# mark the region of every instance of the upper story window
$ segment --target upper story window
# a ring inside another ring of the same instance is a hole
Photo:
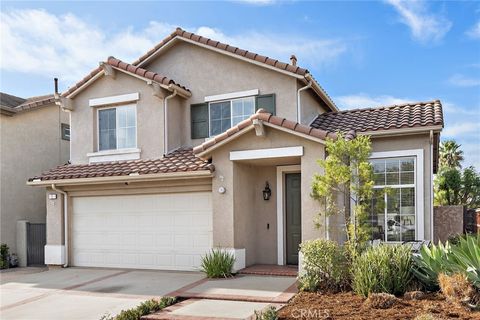
[[[212,96],[208,98],[219,99],[203,103],[192,104],[190,109],[191,123],[191,139],[197,139],[208,138],[222,133],[246,119],[261,108],[272,114],[276,114],[275,98],[275,94],[271,93],[270,94],[236,97],[226,97],[226,95]]]
[[[136,136],[136,105],[126,105],[117,107],[98,109],[98,135],[99,139],[98,148],[99,151],[120,149],[132,148],[136,148],[137,141]]]
[[[243,98],[219,102],[211,102],[209,105],[210,137],[220,134],[233,126],[246,119],[250,116],[255,113],[255,101],[254,97],[246,97],[248,98]]]
[[[70,125],[63,123],[61,123],[61,138],[64,140],[70,141]]]
[[[416,170],[415,157],[406,157],[404,158],[394,158],[376,159],[371,161],[374,169],[374,199],[372,202],[372,207],[370,219],[373,233],[373,239],[379,239],[383,241],[401,242],[415,240],[416,231],[416,190],[417,186],[416,181]]]

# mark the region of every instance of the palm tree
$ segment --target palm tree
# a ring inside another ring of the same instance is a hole
[[[455,140],[447,140],[441,143],[439,151],[440,155],[440,165],[444,167],[455,168],[461,168],[461,163],[464,159],[462,150],[460,150],[461,145],[457,144]]]

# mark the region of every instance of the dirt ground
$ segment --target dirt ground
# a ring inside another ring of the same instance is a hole
[[[279,319],[315,319],[334,320],[338,319],[373,320],[393,320],[414,319],[417,315],[428,314],[434,317],[426,319],[430,319],[440,320],[447,319],[480,319],[480,312],[472,312],[461,307],[453,305],[449,302],[440,294],[430,294],[421,300],[412,300],[398,299],[396,303],[389,309],[375,309],[368,306],[364,303],[365,299],[351,292],[347,292],[334,294],[326,294],[302,292],[297,295],[283,308],[279,312]]]

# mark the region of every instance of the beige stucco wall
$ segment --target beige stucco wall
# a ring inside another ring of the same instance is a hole
[[[429,134],[418,134],[416,135],[390,137],[384,137],[380,138],[372,137],[372,152],[393,151],[405,150],[422,149],[424,156],[423,170],[424,176],[424,192],[423,196],[424,200],[424,235],[425,239],[431,239],[432,199],[431,194],[433,178],[431,172],[432,157],[431,152],[431,148]]]
[[[56,106],[52,105],[18,113],[13,116],[0,115],[1,146],[0,150],[1,166],[1,188],[0,193],[1,201],[1,242],[6,243],[10,248],[10,252],[16,252],[16,221],[22,219],[35,223],[41,223],[46,221],[46,213],[45,190],[41,188],[36,188],[25,185],[28,179],[58,165],[66,163],[69,159],[69,142],[61,139],[61,123],[69,124],[68,114],[62,111]]]
[[[301,123],[309,125],[318,115],[327,112],[328,108],[324,102],[314,93],[312,89],[307,89],[309,90],[304,90],[300,92],[301,116]],[[297,89],[300,89],[306,85],[303,82],[297,81]]]
[[[302,172],[301,184],[302,202],[302,240],[325,237],[324,230],[315,228],[313,221],[315,216],[321,211],[320,204],[310,197],[313,173],[321,171],[316,163],[317,159],[324,157],[324,145],[271,128],[266,128],[266,137],[258,137],[251,131],[212,152],[212,162],[215,166],[216,173],[212,183],[213,194],[214,236],[214,245],[239,249],[246,248],[246,264],[260,263],[275,264],[277,260],[277,240],[276,171],[277,165],[291,165],[300,164]],[[304,153],[302,157],[292,158],[289,163],[278,159],[257,162],[229,161],[230,151],[286,147],[290,146],[304,146]],[[270,201],[264,201],[262,197],[262,191],[267,180],[270,184],[272,195]],[[217,190],[222,186],[226,188],[226,193],[220,194]],[[271,226],[267,230],[267,222]]]
[[[292,120],[296,120],[296,98],[297,82],[296,78],[243,61],[191,44],[183,42],[178,43],[144,67],[148,69],[170,77],[176,81],[192,90],[192,97],[188,100],[187,104],[203,103],[205,96],[255,89],[259,89],[260,94],[276,93],[276,111],[278,116],[284,117]],[[190,113],[188,108],[185,126],[190,128]],[[204,140],[190,141],[190,135],[186,144],[196,145]]]
[[[139,92],[140,99],[136,102],[137,116],[137,146],[141,151],[141,159],[161,158],[164,154],[163,147],[164,128],[163,123],[163,99],[154,96],[152,87],[148,85],[142,80],[125,74],[121,72],[116,72],[116,77],[103,76],[94,83],[78,94],[73,100],[74,110],[71,114],[72,138],[71,137],[72,157],[72,163],[77,164],[81,164],[88,163],[87,153],[98,151],[97,140],[97,109],[102,107],[89,107],[89,99],[106,97]],[[182,98],[177,97],[167,102],[174,105],[169,109],[174,109],[177,100]]]

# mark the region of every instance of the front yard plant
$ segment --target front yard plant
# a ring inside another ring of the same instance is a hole
[[[8,260],[9,252],[9,247],[5,244],[2,243],[0,246],[0,269],[4,269],[9,268],[9,258]]]
[[[352,273],[353,280],[352,285],[355,292],[363,297],[367,297],[372,293],[389,293],[397,296],[405,293],[413,277],[412,271],[411,271],[413,263],[409,246],[391,245],[381,245],[376,247],[371,247],[366,250],[359,256],[353,260]]]
[[[303,256],[303,270],[299,279],[300,289],[306,291],[331,291],[336,292],[349,288],[350,268],[348,260],[345,254],[344,248],[334,241],[317,239],[303,242],[300,247],[300,251]]]
[[[423,246],[420,250],[419,255],[413,257],[414,261],[414,266],[412,271],[416,278],[421,282],[425,289],[432,291],[439,290],[438,277],[441,272],[445,272],[446,268],[448,254],[450,250],[450,246],[448,241],[444,246],[440,241],[438,245],[432,245],[431,247]]]
[[[277,320],[278,318],[278,314],[277,310],[274,306],[270,306],[265,309],[266,310],[259,311],[255,311],[255,319],[258,320]]]
[[[201,264],[201,270],[206,274],[208,278],[222,278],[231,277],[232,273],[233,266],[235,262],[235,258],[233,254],[224,249],[220,248],[214,248],[208,253],[202,257]]]
[[[159,300],[154,299],[143,302],[138,306],[134,308],[126,310],[122,310],[118,315],[114,316],[109,315],[105,315],[99,319],[102,320],[139,320],[143,316],[156,312],[169,306],[176,302],[176,297],[163,297]]]

